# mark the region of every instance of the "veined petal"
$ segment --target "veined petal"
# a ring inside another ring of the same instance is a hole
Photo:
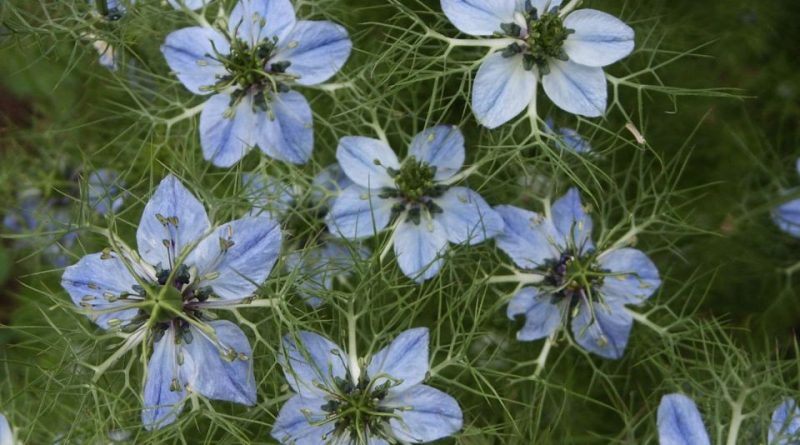
[[[213,0],[168,0],[168,2],[173,8],[178,9],[185,7],[192,10],[196,10],[201,8],[205,6]]]
[[[560,232],[564,245],[561,247],[576,247],[579,253],[583,253],[594,248],[594,246],[591,236],[593,228],[593,223],[591,218],[584,209],[581,201],[580,194],[575,187],[569,189],[565,195],[560,198],[553,204],[551,212],[554,226]]]
[[[662,397],[658,410],[658,421],[659,441],[660,445],[710,445],[710,441],[701,416],[694,401],[682,394],[670,394]]]
[[[609,271],[609,275],[604,278],[602,286],[599,291],[605,298],[619,301],[623,304],[639,304],[651,296],[661,284],[658,270],[653,262],[642,252],[636,249],[628,248],[623,248],[603,253],[599,261],[601,269]]]
[[[800,199],[796,199],[787,202],[775,208],[772,212],[772,218],[776,225],[784,232],[796,238],[800,238]]]
[[[228,21],[228,27],[230,32],[246,42],[254,44],[263,40],[271,40],[276,36],[281,43],[289,34],[296,24],[296,18],[294,8],[289,0],[240,0],[231,12]]]
[[[435,127],[424,130],[413,138],[409,150],[409,155],[432,166],[436,167],[435,180],[440,181],[448,179],[454,175],[462,168],[465,158],[465,143],[463,134],[458,127],[450,125],[440,125]]]
[[[429,442],[456,434],[463,426],[463,414],[460,407],[455,399],[442,391],[426,385],[416,385],[400,392],[392,392],[381,402],[382,406],[389,408],[394,407],[399,409],[394,412],[399,418],[391,417],[389,421],[393,435],[405,443],[416,443]]]
[[[607,13],[591,9],[581,9],[570,13],[564,20],[564,26],[575,31],[566,38],[563,48],[571,60],[582,65],[597,67],[602,67],[613,63],[629,55],[634,48],[634,33],[633,29],[617,18]]]
[[[210,230],[210,223],[204,207],[190,191],[186,189],[176,177],[170,174],[163,179],[145,207],[137,231],[137,241],[139,253],[143,259],[152,265],[164,268],[171,268],[176,258],[180,256],[183,249],[200,240],[202,236]]]
[[[396,381],[400,381],[396,386],[391,386],[389,390],[394,393],[403,391],[424,381],[429,368],[428,362],[429,350],[429,333],[427,328],[417,328],[404,331],[392,341],[390,345],[373,355],[367,368],[367,375],[376,387],[387,381],[387,376],[391,378],[393,385]]]
[[[550,72],[541,79],[545,93],[559,108],[570,113],[588,117],[600,117],[605,113],[607,104],[607,88],[605,75],[602,68],[581,65],[572,61],[562,61],[550,58],[549,65]]]
[[[161,50],[170,68],[187,89],[196,94],[209,94],[210,90],[203,88],[215,85],[221,76],[228,74],[226,68],[216,59],[217,54],[226,55],[230,52],[229,43],[225,37],[217,31],[211,28],[195,26],[180,29],[169,34],[166,38]]]
[[[495,207],[496,212],[501,216],[504,222],[504,229],[496,238],[496,245],[508,255],[520,267],[524,269],[535,269],[543,265],[547,260],[560,258],[558,246],[562,244],[562,238],[551,221],[536,213],[512,206],[503,205]]]
[[[174,327],[170,327],[154,345],[148,364],[148,369],[144,392],[144,407],[142,411],[142,422],[147,430],[153,430],[161,428],[174,422],[179,414],[183,409],[183,403],[186,395],[185,388],[186,382],[181,379],[180,367],[177,354],[176,335]]]
[[[313,148],[314,137],[313,128],[313,116],[309,103],[303,95],[294,90],[279,94],[271,100],[269,110],[265,112],[258,112],[256,116],[255,140],[260,149],[266,154],[271,157],[296,164],[303,164],[310,159]]]
[[[347,354],[337,345],[326,338],[313,332],[299,331],[296,337],[287,334],[283,340],[284,352],[278,355],[278,360],[282,367],[288,383],[295,392],[305,397],[312,398],[323,398],[327,393],[321,389],[317,385],[321,384],[327,388],[335,388],[334,378],[348,379],[346,366]]]
[[[333,421],[322,423],[327,414],[320,407],[326,404],[327,400],[321,397],[312,397],[308,398],[301,395],[295,395],[282,406],[271,432],[272,437],[283,444],[302,445],[317,445],[327,443],[325,439],[333,432],[335,425]]]
[[[524,315],[526,320],[522,329],[517,332],[517,340],[522,341],[532,341],[547,337],[557,330],[562,325],[562,308],[552,302],[553,297],[551,294],[541,293],[534,287],[525,287],[515,294],[507,307],[507,317],[512,320],[517,316]]]
[[[346,175],[355,183],[363,187],[374,189],[385,187],[395,188],[395,182],[387,171],[387,167],[398,171],[400,167],[396,154],[387,144],[379,140],[365,137],[353,136],[341,137],[337,150],[336,158]]]
[[[232,107],[232,97],[225,94],[218,94],[211,97],[205,104],[200,117],[200,139],[204,157],[218,167],[230,167],[243,158],[255,144],[257,130],[263,122],[258,119],[258,113],[254,112],[253,98],[249,94],[244,96]]]
[[[252,350],[247,337],[238,326],[228,320],[210,321],[208,325],[214,330],[216,337],[213,341],[197,328],[193,326],[189,328],[192,334],[192,341],[182,346],[184,363],[181,369],[184,381],[188,384],[190,389],[210,399],[230,401],[250,406],[256,404],[256,387],[253,369]]]
[[[501,24],[514,22],[514,15],[516,4],[515,0],[441,0],[441,8],[451,23],[463,33],[476,36],[489,36],[496,32],[501,32]]]
[[[433,218],[429,219],[424,216],[418,225],[406,220],[399,224],[396,230],[394,242],[394,251],[400,268],[406,276],[420,283],[433,277],[438,273],[444,262],[442,255],[448,247],[448,238],[447,231],[439,221]]]
[[[472,91],[472,108],[479,122],[486,127],[492,129],[498,127],[512,119],[528,106],[536,93],[536,77],[533,72],[524,68],[522,56],[504,57],[502,53],[496,52],[489,56],[478,69]]]
[[[186,263],[197,267],[200,287],[210,285],[216,295],[224,299],[239,299],[249,296],[265,281],[276,261],[279,254],[282,241],[282,234],[278,222],[269,215],[262,215],[234,220],[217,228],[215,232],[204,239],[191,254]]]
[[[88,316],[98,325],[105,330],[115,326],[123,325],[138,313],[138,309],[122,309],[127,304],[116,300],[124,293],[133,293],[133,287],[138,284],[121,259],[115,254],[104,255],[100,253],[86,255],[77,263],[67,268],[62,276],[61,284],[70,295],[74,304],[80,307],[103,311],[120,307],[120,311],[110,312],[102,312]]]
[[[280,42],[278,51],[269,64],[284,61],[291,62],[285,72],[298,77],[296,82],[301,85],[315,85],[324,82],[332,77],[341,69],[349,57],[352,45],[347,32],[344,27],[329,21],[312,21],[300,20],[283,42]]]
[[[618,359],[623,356],[633,324],[633,320],[631,316],[622,305],[614,302],[594,303],[590,306],[582,300],[577,314],[572,319],[571,328],[576,342],[588,351],[609,359]]]
[[[796,445],[800,436],[800,411],[795,400],[787,397],[775,410],[772,415],[768,435],[768,445]]]
[[[354,184],[345,189],[336,199],[330,211],[326,217],[326,223],[330,232],[335,235],[352,239],[368,237],[372,236],[384,229],[389,222],[393,205],[397,201],[390,199],[383,199],[377,196],[378,192],[367,189]]]
[[[443,212],[434,216],[446,229],[449,241],[456,244],[468,244],[472,245],[482,242],[487,239],[494,237],[502,232],[504,225],[502,217],[486,203],[480,195],[472,190],[464,187],[452,187],[439,198],[434,199],[435,203],[440,206]]]

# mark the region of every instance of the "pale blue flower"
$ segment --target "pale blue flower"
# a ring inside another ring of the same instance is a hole
[[[542,281],[534,286],[522,288],[510,301],[507,311],[509,319],[524,315],[527,321],[516,337],[522,341],[531,341],[547,337],[569,322],[576,342],[586,350],[606,358],[622,358],[634,320],[625,305],[640,305],[654,293],[661,283],[658,271],[652,261],[641,251],[631,248],[617,248],[598,253],[591,238],[592,219],[584,210],[577,189],[572,188],[543,215],[512,206],[499,206],[495,208],[505,221],[505,231],[497,237],[496,244],[521,268],[542,277]]]
[[[330,232],[352,240],[373,236],[392,223],[394,250],[399,266],[405,275],[419,282],[432,278],[441,270],[449,243],[474,245],[497,235],[504,228],[501,218],[478,193],[468,188],[451,186],[465,159],[464,139],[460,130],[453,126],[438,126],[423,131],[413,139],[406,159],[401,163],[390,147],[382,141],[364,137],[346,137],[341,139],[337,151],[337,158],[343,171],[353,183],[340,193],[326,219]]]
[[[800,238],[800,199],[796,199],[785,202],[772,210],[772,218],[781,230],[794,237]],[[796,170],[800,175],[800,158],[795,163]],[[795,190],[784,193],[794,192]]]
[[[618,19],[604,12],[588,9],[560,11],[562,0],[440,0],[445,16],[462,32],[474,36],[502,35],[510,39],[507,47],[488,56],[478,70],[472,90],[472,107],[479,121],[488,128],[495,128],[507,122],[531,104],[536,94],[537,85],[540,81],[547,96],[560,108],[571,113],[589,117],[603,116],[607,105],[607,85],[603,68],[629,55],[634,47],[634,31]]]
[[[4,415],[0,413],[0,445],[15,445],[16,441],[15,443],[13,432],[8,421]]]
[[[557,148],[564,147],[578,154],[585,154],[591,152],[592,148],[589,142],[584,138],[574,129],[561,127],[556,127],[552,119],[548,118],[545,122],[545,132],[554,137],[557,143]]]
[[[59,268],[64,267],[68,264],[69,258],[66,252],[73,247],[77,238],[77,234],[71,220],[71,200],[64,197],[55,197],[45,198],[40,190],[31,188],[18,193],[19,208],[9,210],[3,217],[3,225],[11,233],[25,236],[15,243],[15,247],[19,249],[34,247],[41,250],[45,258],[55,266]]]
[[[710,445],[709,436],[701,415],[694,401],[685,395],[676,393],[663,396],[658,409],[658,428],[660,445]],[[800,445],[800,411],[795,400],[786,398],[773,412],[768,433],[767,445]]]
[[[128,334],[125,345],[129,349],[144,341],[152,345],[144,391],[143,423],[147,429],[161,428],[177,418],[190,391],[211,399],[231,401],[252,406],[257,400],[249,340],[236,324],[225,320],[216,320],[208,310],[246,303],[269,274],[279,254],[282,237],[278,223],[268,216],[249,216],[218,226],[212,226],[203,205],[173,176],[169,175],[161,183],[145,207],[137,232],[138,255],[117,239],[114,247],[84,257],[64,272],[61,283],[76,304],[102,329],[118,329]]]
[[[296,338],[288,335],[284,339],[284,353],[279,358],[289,385],[296,394],[282,406],[271,435],[282,444],[303,445],[336,444],[360,444],[387,445],[391,443],[424,443],[451,436],[463,427],[463,415],[457,401],[445,393],[423,383],[429,371],[429,335],[426,327],[404,331],[388,346],[361,363],[367,364],[364,370],[338,346],[320,335],[309,332],[299,332]]]
[[[352,44],[345,29],[333,22],[297,20],[290,0],[241,0],[229,15],[227,31],[197,26],[180,29],[168,35],[161,49],[170,67],[187,89],[198,95],[211,95],[205,104],[200,117],[200,139],[205,159],[220,167],[229,167],[239,161],[251,148],[258,146],[267,156],[301,165],[310,159],[313,146],[312,111],[304,95],[290,89],[294,86],[313,86],[326,81],[340,70],[349,56]]]

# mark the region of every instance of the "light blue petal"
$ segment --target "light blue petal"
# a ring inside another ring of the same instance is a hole
[[[209,339],[197,327],[191,327],[192,341],[182,347],[184,363],[181,370],[184,379],[192,390],[210,399],[230,401],[249,406],[256,405],[256,387],[253,369],[252,350],[247,337],[238,326],[228,320],[210,321],[208,325],[216,332],[216,339]]]
[[[562,238],[553,225],[552,221],[544,218],[536,213],[516,207],[503,205],[495,207],[496,212],[501,216],[504,222],[504,229],[495,240],[497,247],[504,251],[518,266],[524,269],[535,269],[544,265],[547,260],[560,258],[560,252],[557,246],[562,244]]]
[[[779,229],[792,236],[800,239],[800,199],[796,199],[787,202],[775,208],[772,212],[772,219],[779,228]]]
[[[433,200],[444,211],[434,216],[446,229],[449,241],[456,244],[468,244],[473,245],[494,237],[503,231],[504,225],[502,217],[496,211],[492,209],[480,195],[472,190],[464,187],[452,187],[439,198]]]
[[[578,190],[573,187],[568,190],[566,194],[556,201],[552,206],[551,210],[553,222],[555,227],[560,233],[566,245],[563,247],[572,247],[577,248],[578,253],[583,253],[594,248],[591,236],[593,227],[593,223],[591,218],[584,210]]]
[[[394,407],[398,409],[393,413],[400,418],[391,417],[389,423],[394,436],[405,443],[416,443],[429,442],[450,436],[462,429],[463,425],[463,414],[457,401],[446,393],[426,385],[415,385],[401,392],[391,392],[379,405],[389,408]]]
[[[395,202],[391,199],[383,199],[377,196],[378,192],[372,191],[354,184],[346,188],[336,199],[330,211],[326,217],[326,223],[330,232],[335,235],[347,238],[354,239],[374,236],[386,227],[391,217],[391,209]]]
[[[230,52],[229,43],[225,37],[217,31],[211,28],[197,26],[180,29],[169,34],[166,38],[161,50],[170,68],[187,89],[196,94],[207,94],[211,92],[205,87],[214,86],[221,76],[227,75],[227,71],[217,59],[217,54],[226,55]]]
[[[384,187],[395,188],[395,182],[387,172],[388,167],[399,171],[400,165],[396,155],[387,144],[379,140],[365,137],[353,136],[340,138],[336,156],[341,167],[347,176],[355,183],[363,187],[378,189]]]
[[[327,403],[326,399],[319,397],[307,398],[301,395],[295,395],[282,406],[271,432],[272,437],[282,444],[289,445],[318,445],[326,443],[327,436],[333,432],[335,425],[333,421],[322,423],[327,414],[320,408]]]
[[[221,226],[201,242],[186,260],[188,265],[197,267],[200,279],[198,287],[210,285],[215,295],[225,299],[238,299],[250,296],[265,281],[276,261],[280,251],[282,240],[282,234],[278,222],[267,214],[235,220]],[[207,278],[210,273],[213,278]],[[225,250],[224,245],[230,246]]]
[[[428,359],[429,355],[429,332],[427,328],[415,328],[404,331],[392,341],[390,345],[374,354],[371,359],[367,368],[367,375],[375,386],[385,383],[387,374],[393,380],[399,380],[399,384],[390,387],[389,392],[394,393],[403,392],[413,386],[423,382],[429,369]]]
[[[585,301],[581,301],[578,313],[572,319],[571,328],[576,342],[588,351],[609,359],[618,359],[623,356],[633,324],[633,320],[631,316],[622,305],[612,302],[605,302],[605,304],[593,303],[591,308]]]
[[[247,200],[252,206],[248,216],[258,216],[264,214],[269,215],[276,219],[282,219],[287,216],[295,200],[294,191],[290,185],[273,177],[260,174],[261,173],[246,173],[242,175],[242,181],[244,185],[244,195]]]
[[[312,184],[311,197],[316,204],[327,206],[332,198],[340,194],[342,190],[354,183],[349,179],[338,164],[331,164],[320,171],[314,178]]]
[[[794,399],[786,398],[782,402],[775,410],[772,415],[768,435],[768,445],[795,445],[800,444],[800,410],[797,405],[797,403]]]
[[[451,23],[463,33],[476,36],[487,36],[497,32],[501,32],[501,24],[514,22],[514,15],[516,4],[516,0],[441,0],[441,8]]]
[[[113,170],[105,169],[99,169],[90,173],[87,182],[87,197],[90,206],[101,215],[105,215],[111,213],[116,213],[122,206],[124,199],[123,184],[119,178],[119,174]]]
[[[352,45],[347,32],[344,27],[329,21],[309,21],[303,20],[298,22],[292,31],[280,45],[277,54],[270,60],[270,64],[283,61],[291,62],[285,73],[297,76],[296,82],[301,85],[317,85],[333,77],[343,66],[349,57]]]
[[[525,70],[522,56],[505,57],[498,52],[487,57],[477,72],[472,91],[472,108],[479,122],[486,127],[491,129],[496,128],[512,119],[529,106],[536,92],[537,81],[532,71]]]
[[[295,252],[286,259],[287,268],[291,270],[299,268],[302,275],[298,283],[299,289],[307,304],[313,307],[318,307],[323,301],[316,296],[321,292],[332,289],[334,277],[352,274],[353,267],[357,259],[363,259],[369,256],[369,251],[365,248],[350,248],[334,240],[328,240],[321,246],[301,252]]]
[[[309,103],[303,95],[294,91],[277,94],[270,103],[270,109],[266,112],[259,111],[256,116],[255,140],[260,149],[266,154],[271,157],[296,164],[303,164],[310,159],[313,148],[314,137],[313,130],[313,116]]]
[[[301,331],[297,333],[297,338],[291,335],[286,335],[283,340],[284,352],[278,355],[278,360],[282,367],[288,383],[295,392],[309,398],[322,398],[329,394],[316,386],[321,384],[328,388],[334,388],[334,378],[349,378],[346,366],[347,354],[337,345],[326,338],[313,332]]]
[[[296,18],[294,8],[289,0],[240,0],[231,12],[228,21],[228,27],[230,32],[246,42],[252,44],[265,40],[271,40],[276,36],[281,43],[289,34],[296,24]]]
[[[137,241],[139,253],[143,259],[152,265],[167,268],[173,265],[174,259],[179,257],[184,247],[192,245],[210,230],[210,223],[204,207],[195,197],[176,177],[170,174],[163,179],[145,207],[137,231]],[[177,226],[170,224],[162,224],[165,218],[177,218]],[[166,247],[164,243],[171,244],[170,248]]]
[[[201,8],[210,3],[213,0],[168,0],[168,2],[173,8],[178,9],[185,7],[191,10],[196,10]]]
[[[142,411],[142,422],[147,430],[159,429],[174,422],[179,414],[183,409],[183,403],[186,395],[185,388],[186,382],[181,379],[180,367],[178,363],[175,328],[171,327],[165,331],[161,339],[154,344],[154,348],[148,363],[148,371],[144,391],[144,407]]]
[[[409,221],[404,221],[398,225],[395,233],[394,248],[399,267],[406,276],[420,283],[433,277],[438,273],[444,262],[443,255],[448,247],[447,229],[436,219],[428,219],[424,214],[419,225]]]
[[[7,419],[4,415],[0,414],[0,445],[14,445],[14,440],[13,433],[11,429],[10,425]]]
[[[710,441],[701,416],[694,401],[682,394],[670,394],[662,397],[658,410],[658,421],[659,441],[660,445],[710,445]]]
[[[454,175],[462,168],[465,158],[465,143],[463,134],[458,127],[450,125],[440,125],[423,131],[415,136],[409,148],[409,155],[432,166],[436,167],[435,180],[440,181],[448,179]]]
[[[241,98],[235,106],[231,108],[231,97],[225,94],[218,94],[211,97],[205,104],[200,117],[200,140],[204,158],[210,161],[217,167],[230,167],[243,158],[256,143],[257,131],[265,122],[263,113],[255,113],[252,95],[248,94]]]
[[[658,270],[653,262],[641,251],[631,248],[623,248],[603,253],[599,260],[600,269],[611,272],[604,279],[599,292],[607,299],[613,299],[624,304],[639,304],[650,297],[660,287],[661,282]]]
[[[509,303],[507,310],[507,317],[512,320],[521,315],[525,316],[525,324],[517,334],[517,340],[522,341],[532,341],[547,337],[557,330],[562,325],[562,308],[552,302],[553,297],[551,294],[541,293],[533,287],[526,287],[517,292]]]
[[[564,26],[575,31],[564,42],[563,48],[571,60],[579,64],[594,67],[602,67],[613,63],[629,55],[634,50],[634,33],[633,29],[612,15],[600,11],[589,9],[581,9],[570,13],[564,20]]]
[[[573,129],[567,128],[560,128],[558,131],[561,137],[560,140],[567,148],[579,154],[583,154],[591,152],[592,148],[589,142],[582,137],[578,132]]]
[[[542,77],[542,83],[545,92],[555,105],[567,112],[588,117],[600,117],[605,113],[607,101],[607,88],[605,75],[601,67],[591,67],[578,64],[572,61],[563,61],[552,59],[548,61],[550,73]]]
[[[137,281],[130,273],[121,259],[114,253],[110,254],[107,259],[103,259],[104,255],[100,253],[86,255],[76,264],[66,268],[62,277],[61,285],[69,294],[74,304],[81,308],[102,311],[126,305],[118,301],[109,301],[109,296],[113,299],[117,299],[122,293],[132,293]],[[91,314],[89,316],[96,324],[104,329],[110,329],[110,320],[118,320],[121,326],[138,314],[138,309],[122,309],[116,312]]]

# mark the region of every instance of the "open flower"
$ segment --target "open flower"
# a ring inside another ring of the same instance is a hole
[[[287,335],[284,340],[285,354],[280,355],[280,361],[289,384],[295,394],[281,409],[272,431],[272,436],[283,444],[302,445],[337,444],[358,444],[387,445],[391,443],[425,443],[449,436],[462,429],[463,415],[457,401],[450,396],[432,387],[422,384],[429,370],[428,355],[429,336],[426,327],[404,331],[388,346],[361,363],[367,363],[364,370],[338,346],[320,335],[309,332],[300,332],[296,338]]]
[[[249,341],[239,327],[230,321],[218,320],[210,310],[248,303],[260,284],[266,279],[278,256],[282,237],[278,224],[269,216],[250,216],[212,228],[203,205],[171,174],[163,180],[145,207],[137,232],[138,254],[116,239],[113,247],[84,257],[64,272],[62,283],[74,302],[102,329],[118,329],[128,334],[123,348],[131,349],[143,341],[152,345],[144,391],[143,423],[147,429],[155,429],[173,422],[182,409],[184,400],[191,391],[211,399],[226,400],[248,405],[256,404],[256,393]]]
[[[707,445],[711,443],[701,415],[694,401],[690,398],[682,394],[675,393],[663,396],[658,409],[658,429],[660,445]],[[800,444],[800,412],[794,399],[785,399],[773,412],[770,426],[768,432],[768,445],[795,445]]]
[[[575,341],[585,349],[604,358],[622,358],[634,320],[624,305],[638,305],[650,297],[661,284],[658,271],[652,261],[641,251],[631,248],[616,248],[602,252],[597,252],[591,237],[592,221],[583,208],[577,189],[572,188],[541,215],[512,206],[497,206],[497,210],[504,220],[506,229],[496,240],[497,246],[510,256],[517,266],[541,278],[535,286],[523,287],[510,301],[507,311],[509,319],[524,315],[527,321],[516,337],[522,341],[532,341],[552,335],[569,321]]]
[[[331,22],[297,20],[290,0],[241,0],[229,15],[227,30],[204,27],[188,27],[170,33],[161,49],[170,67],[188,90],[199,95],[212,95],[205,104],[200,119],[200,139],[205,159],[220,167],[228,167],[239,161],[252,147],[257,146],[268,156],[293,163],[304,163],[310,158],[313,146],[312,111],[304,95],[290,89],[295,85],[310,86],[324,82],[341,69],[350,54],[351,42],[344,28]]]
[[[465,159],[464,139],[460,130],[453,126],[438,126],[426,130],[415,136],[409,149],[408,157],[401,163],[390,147],[382,141],[365,137],[343,137],[337,149],[337,158],[342,169],[353,184],[345,188],[337,198],[326,220],[331,232],[347,238],[356,239],[372,236],[387,227],[392,220],[394,250],[400,267],[405,275],[419,282],[432,278],[442,267],[444,254],[450,244],[477,244],[498,234],[503,228],[502,220],[480,195],[468,188],[451,186]]]
[[[537,85],[540,81],[548,97],[560,108],[571,113],[589,117],[597,117],[604,114],[607,106],[607,86],[603,68],[627,56],[634,49],[634,31],[618,19],[601,11],[586,9],[573,11],[569,8],[561,9],[562,0],[499,0],[488,2],[472,0],[441,0],[442,9],[451,22],[462,32],[475,36],[503,35],[510,41],[505,48],[488,56],[479,68],[472,91],[472,107],[479,121],[488,128],[495,128],[510,120],[531,104],[536,95]]]

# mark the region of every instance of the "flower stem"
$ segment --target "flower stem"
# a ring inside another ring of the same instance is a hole
[[[360,377],[360,369],[358,363],[357,348],[356,325],[357,318],[354,307],[355,301],[355,297],[351,294],[347,304],[348,347],[348,357],[350,374],[354,384],[357,385]]]
[[[744,402],[748,393],[743,391],[737,400],[732,405],[733,412],[730,427],[728,433],[726,444],[729,445],[736,445],[738,442],[738,436],[741,425],[745,417],[742,412]]]
[[[540,375],[545,365],[551,349],[555,341],[555,338],[557,334],[557,331],[547,337],[538,357],[535,361],[535,369],[531,379],[537,380]]]
[[[503,283],[535,284],[539,283],[544,279],[544,275],[533,273],[525,273],[516,271],[511,275],[497,275],[490,277],[486,282],[492,284]]]

